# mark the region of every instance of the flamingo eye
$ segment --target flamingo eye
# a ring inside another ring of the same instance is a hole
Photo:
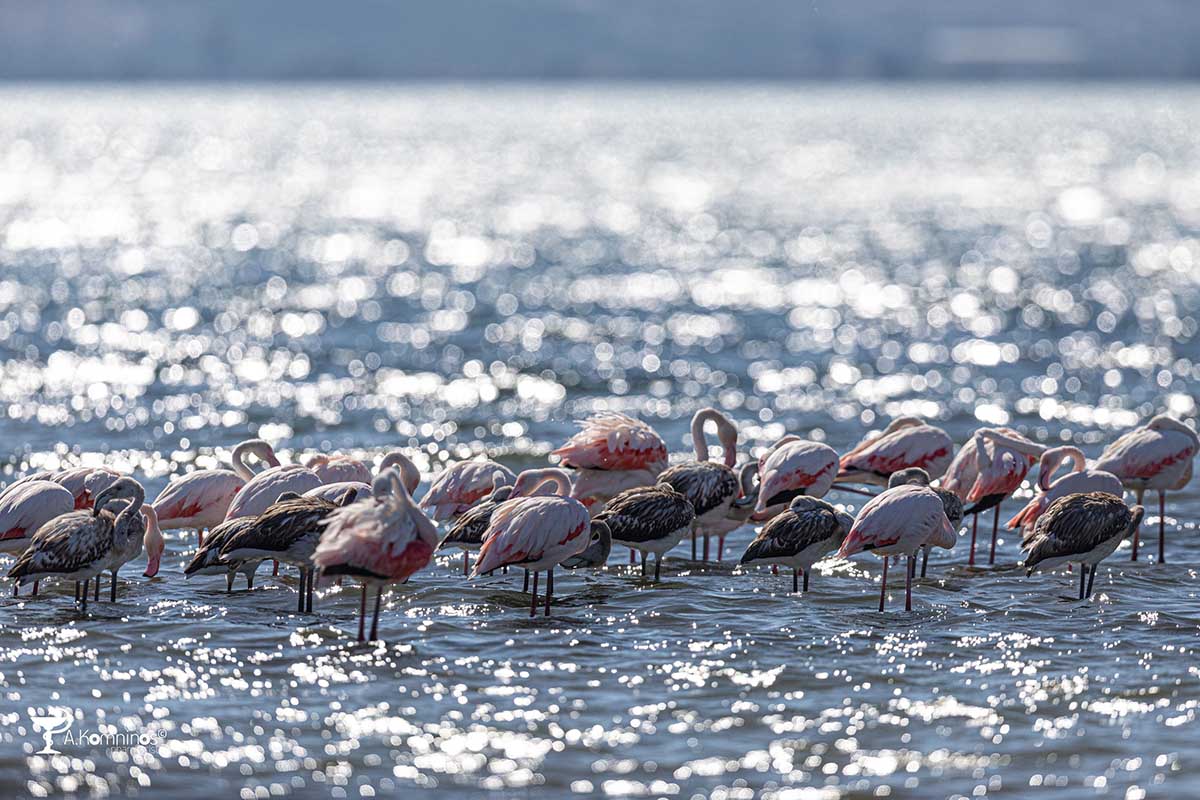
[[[591,537],[592,542],[593,541],[599,541],[600,537],[598,533],[593,533]]]

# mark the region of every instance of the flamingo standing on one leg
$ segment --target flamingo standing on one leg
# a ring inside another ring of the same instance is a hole
[[[260,439],[242,441],[235,447],[231,456],[232,469],[215,469],[197,470],[183,475],[171,481],[159,494],[152,504],[162,530],[195,529],[198,535],[198,545],[203,546],[205,532],[224,521],[234,498],[246,483],[254,478],[254,471],[246,460],[253,455],[271,467],[279,467],[279,461],[268,443]]]
[[[840,459],[840,468],[834,483],[865,483],[886,486],[891,475],[900,470],[913,467],[921,468],[933,479],[941,477],[946,471],[953,458],[953,443],[949,435],[941,428],[931,425],[916,417],[900,417],[892,421],[881,433],[864,439]]]
[[[335,510],[322,523],[325,531],[311,559],[322,576],[352,576],[362,583],[358,636],[358,641],[363,642],[368,588],[374,585],[376,592],[370,640],[377,639],[379,613],[383,588],[393,582],[403,582],[430,562],[438,540],[436,528],[411,498],[398,469],[380,471],[372,483],[372,500],[352,504]]]
[[[0,494],[0,552],[16,555],[22,552],[29,546],[32,535],[46,523],[57,517],[75,510],[75,500],[70,491],[60,484],[46,480],[23,480],[10,486]],[[17,596],[18,584],[14,583],[13,595]],[[32,593],[38,592],[36,582]]]
[[[790,567],[793,571],[793,593],[800,592],[799,577],[803,573],[803,590],[807,593],[812,566],[827,554],[838,549],[853,526],[854,518],[823,500],[801,495],[792,499],[785,511],[773,517],[750,544],[738,563],[744,566],[762,564]]]
[[[1039,491],[1007,524],[1010,529],[1022,528],[1027,534],[1031,533],[1037,520],[1054,501],[1067,495],[1091,492],[1104,492],[1119,497],[1123,496],[1123,488],[1119,479],[1111,473],[1088,467],[1083,452],[1074,446],[1061,446],[1048,449],[1041,456],[1037,486]],[[1073,470],[1057,479],[1053,478],[1060,467],[1069,461],[1072,462]]]
[[[692,501],[694,512],[692,558],[696,558],[696,537],[703,539],[703,561],[709,561],[709,537],[718,536],[718,560],[722,559],[724,540],[727,534],[746,523],[751,513],[755,497],[751,486],[754,464],[745,464],[739,473],[733,469],[737,459],[738,427],[726,416],[714,408],[702,408],[693,415],[691,433],[696,460],[673,465],[658,475],[658,483],[666,484]],[[718,439],[722,449],[723,463],[709,461],[709,446],[703,429],[708,422],[715,423]]]
[[[660,579],[661,561],[664,554],[678,545],[685,535],[694,529],[695,514],[692,501],[665,482],[651,487],[640,487],[623,491],[610,500],[603,511],[593,519],[604,522],[609,529],[613,543],[628,547],[641,553],[642,577],[646,575],[648,553],[655,553],[654,582]]]
[[[1116,476],[1125,487],[1134,490],[1137,504],[1141,505],[1146,489],[1158,492],[1159,508],[1159,563],[1165,562],[1165,493],[1169,490],[1180,490],[1190,482],[1193,471],[1193,460],[1200,449],[1200,437],[1187,425],[1166,415],[1160,415],[1151,419],[1149,423],[1124,434],[1105,449],[1095,464],[1095,469],[1107,471]],[[1131,559],[1137,561],[1138,554],[1139,532],[1134,530]]]
[[[757,500],[751,519],[755,521],[766,521],[784,510],[793,498],[801,496],[821,498],[831,489],[838,472],[839,460],[836,452],[827,445],[791,435],[783,438],[759,459],[758,470],[759,483]]]
[[[1039,569],[1049,570],[1066,563],[1075,562],[1081,564],[1079,601],[1091,595],[1097,564],[1116,550],[1122,540],[1135,534],[1144,514],[1142,505],[1127,507],[1119,496],[1099,491],[1067,495],[1055,500],[1038,519],[1031,534],[1022,542],[1027,554],[1024,564],[1029,576]]]
[[[838,552],[839,557],[846,558],[859,552],[872,551],[884,558],[879,607],[881,613],[885,608],[888,556],[907,555],[905,611],[911,610],[911,584],[914,571],[914,557],[916,550],[923,546],[930,545],[948,548],[954,546],[955,532],[946,516],[941,498],[928,487],[909,484],[905,484],[887,489],[868,502],[863,508]]]
[[[1001,502],[1020,486],[1033,464],[1039,459],[1046,448],[1031,441],[1012,428],[980,428],[955,456],[942,481],[942,487],[953,492],[962,500],[973,504],[964,510],[964,515],[973,515],[969,565],[974,567],[978,520],[978,515],[988,509],[994,509],[993,528],[988,564],[994,564]]]
[[[517,566],[533,573],[533,583],[530,616],[534,616],[537,609],[538,574],[546,570],[545,616],[549,616],[553,592],[553,569],[567,561],[574,567],[603,566],[611,547],[611,535],[604,521],[590,519],[586,508],[575,498],[552,496],[508,500],[493,513],[488,531],[472,574],[476,577],[507,565]]]
[[[600,513],[608,500],[624,489],[652,485],[668,464],[668,449],[662,438],[646,423],[618,412],[601,411],[578,423],[581,429],[551,454],[559,458],[561,467],[576,470],[571,495],[587,507],[591,516]]]

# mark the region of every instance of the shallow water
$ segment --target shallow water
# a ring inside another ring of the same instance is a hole
[[[1194,417],[1200,310],[1200,93],[1185,88],[634,88],[205,89],[5,88],[0,94],[0,402],[6,473],[99,459],[134,473],[157,493],[172,472],[222,461],[237,440],[258,433],[290,451],[410,449],[428,476],[443,463],[486,448],[514,467],[536,463],[592,409],[613,406],[650,420],[683,458],[690,413],[709,402],[728,410],[752,451],[791,431],[846,448],[899,413],[933,416],[961,443],[978,424],[1011,424],[1042,442],[1075,441],[1092,457],[1120,431],[1159,409]],[[0,605],[0,784],[8,797],[55,793],[357,797],[434,785],[453,795],[763,797],[1191,796],[1197,793],[1198,486],[1170,497],[1167,565],[1130,564],[1124,548],[1102,566],[1091,603],[1075,602],[1072,574],[1023,577],[1013,536],[1004,536],[997,569],[967,569],[965,547],[936,555],[907,615],[898,579],[885,614],[876,613],[879,561],[825,562],[806,597],[790,596],[790,577],[730,568],[753,531],[734,533],[722,564],[703,566],[676,549],[658,586],[638,582],[615,552],[607,572],[558,576],[555,617],[530,620],[515,575],[464,583],[450,558],[391,592],[380,626],[386,645],[354,646],[356,590],[330,590],[310,617],[291,614],[293,578],[260,575],[255,591],[225,595],[221,578],[181,579],[192,535],[173,535],[158,579],[142,580],[134,563],[116,606],[102,600],[80,617],[62,587]],[[75,710],[74,732],[147,734],[128,751],[85,739],[46,759],[28,714],[53,705]]]

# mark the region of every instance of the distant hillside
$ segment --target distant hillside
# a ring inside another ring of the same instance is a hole
[[[1013,77],[1124,79],[1200,77],[1200,5],[1184,0],[1002,0],[824,0],[817,2],[778,0],[427,0],[209,0],[0,0],[0,79],[198,79],[202,80],[379,79],[823,79],[827,78],[918,79]]]

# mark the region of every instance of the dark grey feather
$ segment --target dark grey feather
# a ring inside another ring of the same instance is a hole
[[[608,526],[613,540],[622,543],[637,543],[657,541],[691,525],[695,517],[692,501],[666,483],[661,483],[655,486],[628,489],[618,494],[607,503],[604,511],[596,517]]]
[[[686,497],[692,504],[696,516],[699,516],[727,502],[732,497],[736,497],[739,491],[737,476],[731,468],[715,462],[688,462],[670,467],[659,475],[658,484],[666,484]]]

